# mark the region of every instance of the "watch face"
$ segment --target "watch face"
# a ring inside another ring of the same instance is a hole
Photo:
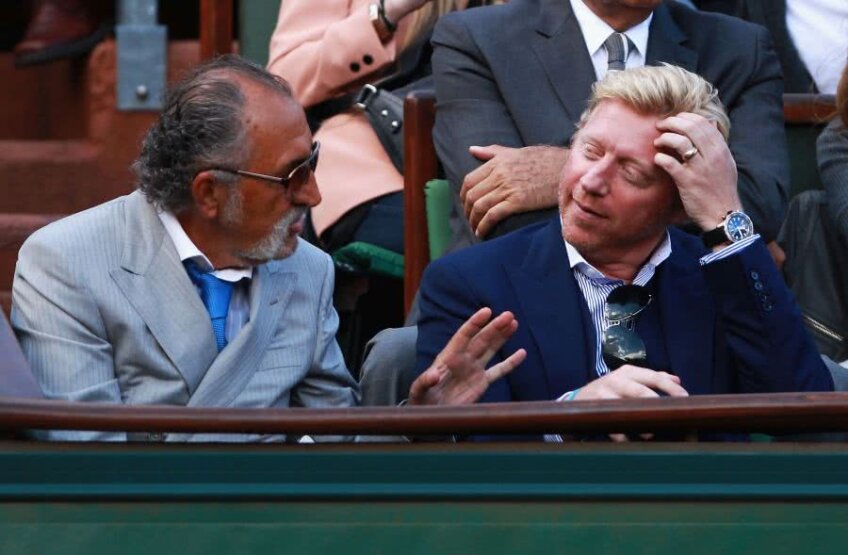
[[[745,214],[741,212],[734,212],[728,216],[725,225],[725,233],[732,242],[737,242],[753,235],[753,225],[749,217]]]

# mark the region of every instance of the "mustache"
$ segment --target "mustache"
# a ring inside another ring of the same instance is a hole
[[[304,217],[305,217],[307,211],[307,207],[301,206],[295,206],[286,214],[280,219],[275,227],[279,229],[282,228],[287,228]]]

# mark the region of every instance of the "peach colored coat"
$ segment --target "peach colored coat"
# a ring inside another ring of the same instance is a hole
[[[381,43],[368,17],[368,6],[375,0],[282,0],[276,28],[271,38],[268,70],[284,78],[292,85],[296,98],[307,108],[330,98],[359,89],[363,84],[379,80],[396,59],[397,39],[409,24],[409,16],[400,21],[398,32],[386,45]],[[364,115],[349,111],[326,120],[314,137],[321,142],[321,152],[316,177],[323,201],[311,211],[316,232],[320,234],[352,208],[382,195],[403,190],[402,177],[394,167]]]

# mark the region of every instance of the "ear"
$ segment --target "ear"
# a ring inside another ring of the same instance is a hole
[[[199,214],[208,219],[216,219],[222,208],[227,202],[229,193],[227,185],[219,182],[215,177],[213,171],[202,171],[195,176],[191,184],[191,191],[195,206]]]

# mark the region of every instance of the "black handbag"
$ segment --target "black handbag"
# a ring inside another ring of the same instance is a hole
[[[783,270],[784,276],[801,309],[803,320],[816,342],[821,353],[836,361],[848,360],[848,243],[838,232],[830,219],[823,190],[801,192],[789,205],[786,218],[778,239],[787,256]]]
[[[387,90],[378,88],[368,83],[361,89],[356,98],[353,105],[365,114],[388,156],[399,173],[403,174],[403,99]]]

